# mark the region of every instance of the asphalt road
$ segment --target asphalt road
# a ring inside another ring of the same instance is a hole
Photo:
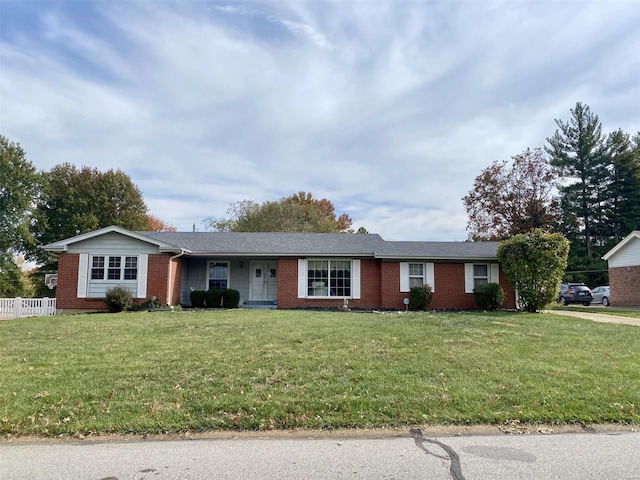
[[[308,479],[339,480],[343,479],[498,480],[540,479],[587,480],[640,480],[640,433],[628,431],[539,435],[495,435],[431,437],[417,429],[404,435],[374,438],[342,438],[338,435],[322,438],[291,437],[146,441],[114,441],[104,442],[0,443],[0,479],[5,480],[184,480]]]

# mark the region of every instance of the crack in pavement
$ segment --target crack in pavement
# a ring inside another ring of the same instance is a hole
[[[437,440],[424,437],[422,429],[418,428],[411,428],[410,432],[417,446],[428,454],[444,460],[450,460],[450,473],[453,480],[465,480],[463,475],[459,456],[451,447]],[[433,444],[438,446],[446,452],[448,456],[438,455],[430,451],[424,444],[425,442]]]

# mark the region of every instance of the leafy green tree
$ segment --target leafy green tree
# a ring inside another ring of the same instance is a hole
[[[352,220],[346,213],[337,217],[333,204],[327,199],[314,199],[311,193],[300,192],[289,197],[283,198],[278,201],[268,201],[261,204],[250,200],[245,200],[231,204],[228,212],[232,217],[217,219],[213,217],[203,221],[216,231],[245,232],[304,232],[327,233],[354,233],[351,229]]]
[[[25,152],[19,144],[10,141],[0,134],[0,197],[0,255],[11,255],[23,252],[29,245],[33,245],[33,238],[28,228],[41,182],[41,177],[32,164],[27,160]]]
[[[557,169],[558,174],[566,182],[559,187],[562,198],[563,208],[562,214],[567,215],[576,220],[579,230],[576,237],[582,237],[587,257],[593,257],[595,252],[593,248],[594,238],[599,227],[597,224],[601,201],[607,177],[607,163],[602,126],[597,115],[593,114],[588,106],[578,102],[573,110],[571,109],[572,118],[567,122],[555,119],[559,128],[552,137],[547,139],[549,146],[545,148],[550,157],[550,164]]]
[[[0,298],[25,297],[32,297],[34,292],[34,288],[26,271],[22,268],[24,263],[22,259],[17,257],[13,257],[9,255],[0,255]]]
[[[45,173],[42,193],[33,223],[34,234],[39,244],[45,244],[91,231],[96,229],[114,225],[133,230],[147,230],[149,225],[146,206],[140,191],[126,174],[119,170],[109,170],[105,172],[85,166],[79,168],[66,162]],[[31,252],[32,257],[43,264],[52,260],[46,253],[36,249]]]
[[[30,283],[20,264],[18,255],[32,248],[35,242],[29,228],[33,210],[40,186],[41,176],[27,158],[25,152],[20,145],[0,135],[0,287],[0,297],[31,296],[32,290]]]
[[[467,229],[471,240],[502,240],[517,234],[531,231],[537,228],[551,228],[555,220],[554,195],[556,176],[540,149],[527,149],[522,153],[512,157],[513,161],[511,167],[506,160],[496,161],[481,172],[474,182],[473,187],[462,200],[468,215]]]
[[[501,243],[498,249],[498,259],[507,277],[518,292],[520,305],[525,310],[529,312],[536,312],[542,309],[556,298],[561,280],[566,267],[569,250],[569,241],[559,233],[552,233],[536,230],[529,233],[519,234]]]

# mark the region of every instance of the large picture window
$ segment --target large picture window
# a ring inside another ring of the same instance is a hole
[[[308,265],[307,278],[308,296],[315,297],[351,297],[351,261],[347,260],[309,260]]]
[[[136,280],[138,273],[138,258],[135,256],[100,256],[92,256],[91,269],[91,280]]]

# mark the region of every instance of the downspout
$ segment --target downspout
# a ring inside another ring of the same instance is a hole
[[[177,259],[185,254],[185,250],[181,249],[180,253],[170,257],[168,267],[167,290],[167,305],[171,306],[172,280],[172,264],[173,260]]]

